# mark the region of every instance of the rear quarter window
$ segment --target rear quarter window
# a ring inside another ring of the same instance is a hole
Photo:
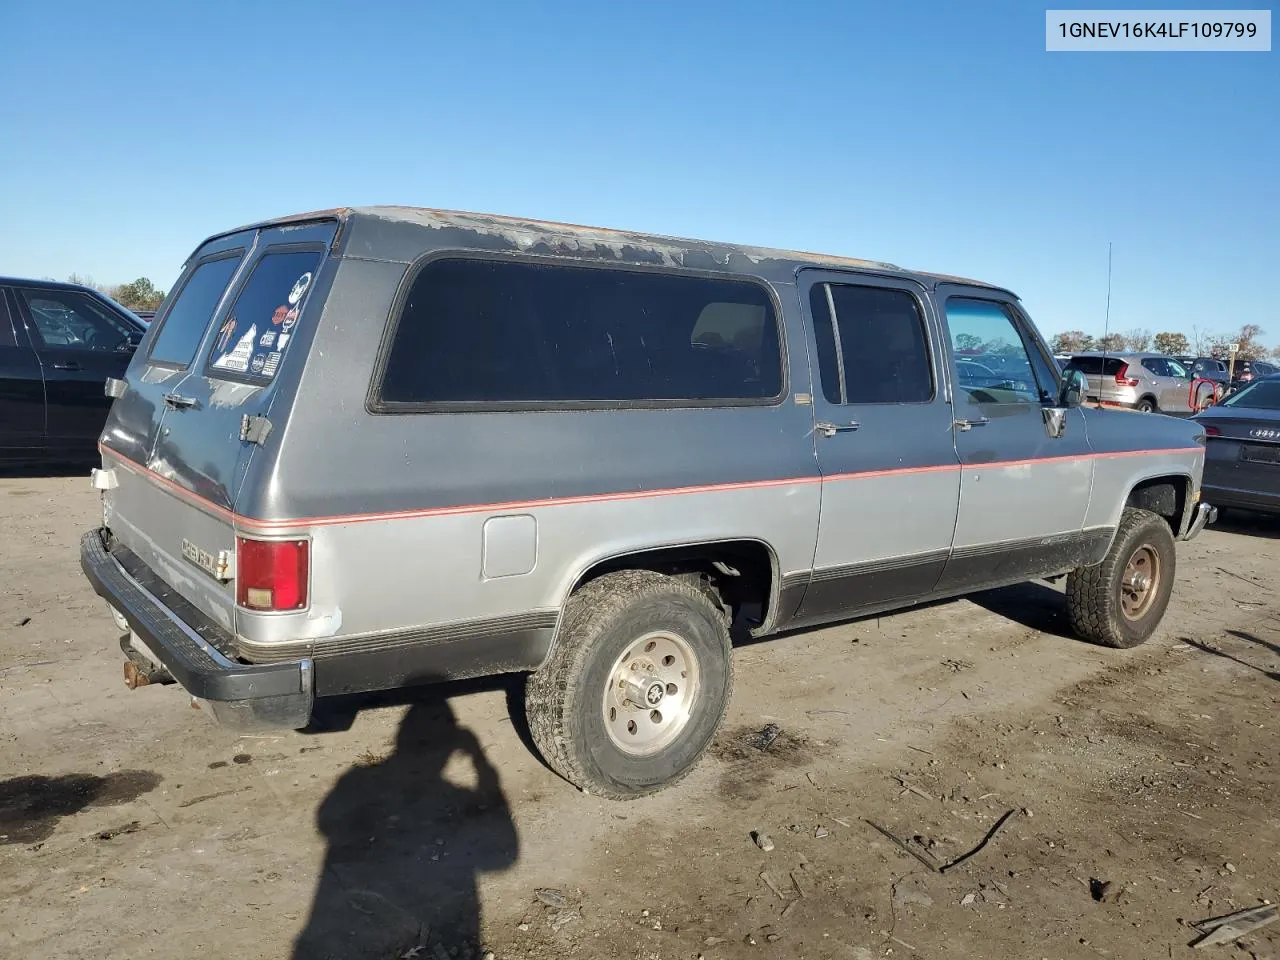
[[[323,253],[317,250],[300,250],[273,252],[269,250],[258,260],[232,306],[215,332],[208,363],[208,372],[212,375],[229,375],[233,378],[264,382],[274,377],[284,356],[294,339],[306,296],[313,284]]]
[[[392,332],[381,375],[373,392],[373,407],[387,412],[438,409],[567,406],[744,404],[777,402],[783,387],[782,350],[772,299],[762,285],[743,280],[528,262],[448,258],[427,262],[413,281]]]

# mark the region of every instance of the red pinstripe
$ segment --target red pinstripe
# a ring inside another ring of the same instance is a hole
[[[689,486],[683,487],[518,501],[461,505],[386,512],[287,519],[265,520],[245,516],[213,503],[172,481],[100,444],[99,451],[133,473],[145,477],[172,494],[206,512],[226,520],[239,527],[264,532],[294,528],[496,512],[544,507],[634,500],[660,497],[811,484],[816,483],[965,470],[998,469],[1072,461],[1085,461],[1150,456],[1199,450],[1192,447],[1168,448],[1024,459],[978,464],[949,464],[852,472],[819,476]]]

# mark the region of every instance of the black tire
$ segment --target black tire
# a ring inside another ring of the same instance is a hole
[[[547,663],[526,682],[526,713],[532,737],[547,764],[562,777],[589,794],[622,800],[648,795],[675,783],[691,771],[716,735],[726,711],[733,684],[733,660],[727,618],[700,586],[646,570],[629,570],[607,574],[587,584],[571,597],[564,610],[558,641]],[[636,756],[625,752],[614,743],[606,727],[605,695],[612,687],[611,669],[638,639],[653,632],[668,632],[682,639],[696,658],[698,684],[687,717],[674,740],[649,755]]]
[[[1156,403],[1152,397],[1145,396],[1136,403],[1134,409],[1139,412],[1148,413],[1152,413],[1157,412],[1158,408]]]
[[[1151,511],[1126,507],[1106,558],[1097,565],[1078,568],[1068,576],[1066,591],[1067,607],[1072,628],[1083,639],[1115,648],[1131,648],[1147,640],[1157,628],[1168,606],[1176,571],[1176,547],[1170,528],[1165,520]],[[1150,564],[1154,559],[1156,572],[1149,590],[1150,595],[1139,608],[1126,612],[1124,583],[1130,561],[1141,556]]]

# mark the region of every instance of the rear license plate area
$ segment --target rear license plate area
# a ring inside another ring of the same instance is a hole
[[[1280,464],[1280,446],[1265,446],[1244,444],[1241,451],[1241,459],[1252,463],[1269,464]]]

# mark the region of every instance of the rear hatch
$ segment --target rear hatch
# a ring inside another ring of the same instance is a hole
[[[1230,397],[1221,405],[1210,408],[1197,418],[1208,434],[1204,482],[1214,486],[1280,495],[1280,380],[1260,381]]]
[[[268,417],[282,372],[302,363],[307,337],[298,334],[321,311],[321,270],[339,224],[334,220],[254,228],[208,241],[191,258],[128,368],[125,393],[115,402],[101,438],[104,466],[115,467],[117,486],[105,494],[105,517],[116,542],[135,554],[184,597],[228,631],[235,631],[234,569],[237,526],[236,503],[258,444],[244,436]]]

